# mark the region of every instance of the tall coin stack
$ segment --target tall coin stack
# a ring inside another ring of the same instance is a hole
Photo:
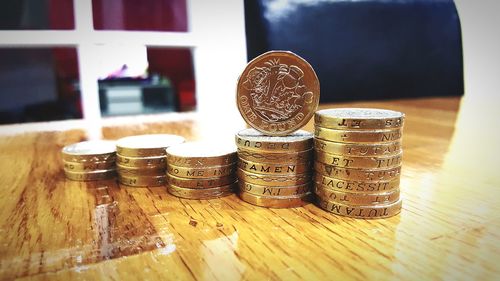
[[[254,129],[246,129],[239,132],[236,136],[236,142],[238,149],[238,161],[239,195],[241,199],[254,205],[273,208],[289,208],[301,206],[311,201],[312,169],[312,160],[313,134],[302,130],[297,131],[287,136],[267,136]]]
[[[165,185],[166,179],[165,173],[166,169],[166,148],[173,145],[183,143],[185,139],[181,136],[165,134],[148,134],[146,135],[141,135],[125,137],[120,139],[116,142],[116,163],[119,182],[125,185],[137,187],[154,186],[160,186]]]
[[[68,179],[78,181],[83,181],[104,180],[113,178],[116,174],[115,163],[116,154],[115,152],[115,141],[107,141],[102,140],[98,141],[86,141],[73,144],[66,146],[62,149],[62,156],[65,174]]]
[[[239,195],[242,200],[252,204],[264,207],[281,208],[288,208],[302,206],[311,199],[312,169],[311,162],[312,158],[313,134],[299,130],[311,119],[318,106],[320,92],[319,81],[311,65],[305,60],[292,52],[284,51],[270,51],[259,56],[249,62],[238,80],[237,89],[237,105],[242,117],[253,129],[247,129],[239,132],[236,136],[236,141],[238,148],[238,163]]]
[[[219,142],[206,142],[198,141],[196,142],[188,142],[172,146],[166,149],[167,157],[167,189],[169,193],[175,196],[188,199],[213,199],[233,194],[237,181],[235,173],[236,165],[236,148],[234,144],[226,145]]]
[[[315,112],[315,183],[314,190],[321,208],[335,214],[356,218],[385,218],[398,214],[402,206],[399,187],[402,158],[401,142],[404,119],[404,114],[400,112],[378,109],[340,108],[322,110]]]

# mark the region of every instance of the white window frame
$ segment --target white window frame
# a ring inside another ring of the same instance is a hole
[[[73,0],[75,20],[75,30],[24,30],[0,31],[0,47],[73,47],[77,49],[80,80],[80,88],[83,112],[83,122],[96,129],[89,133],[89,138],[98,138],[101,134],[101,128],[94,126],[103,122],[100,110],[96,65],[96,46],[110,44],[142,44],[148,47],[180,47],[192,49],[195,76],[197,105],[197,114],[201,115],[200,119],[209,124],[223,120],[225,121],[224,128],[234,130],[243,126],[243,122],[237,111],[235,97],[236,82],[246,63],[246,48],[243,0],[187,0],[188,20],[189,32],[118,31],[95,30],[93,26],[92,0]]]

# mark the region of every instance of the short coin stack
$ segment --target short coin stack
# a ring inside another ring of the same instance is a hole
[[[62,156],[65,174],[68,179],[78,181],[83,181],[104,180],[113,178],[116,175],[115,162],[116,155],[115,150],[115,142],[101,140],[99,141],[86,141],[73,144],[66,146],[62,149]]]
[[[165,134],[149,134],[145,135],[130,136],[120,139],[116,142],[116,163],[119,182],[125,185],[137,187],[154,186],[158,186],[165,185],[166,179],[165,173],[166,167],[166,154],[165,149],[172,145],[183,143],[185,139],[181,136]]]
[[[235,174],[236,164],[236,149],[234,145],[225,145],[221,143],[197,141],[198,142],[188,142],[172,146],[166,149],[167,157],[167,189],[172,195],[183,198],[190,199],[213,199],[229,195],[233,193],[236,186],[237,179]]]
[[[321,110],[315,113],[315,191],[320,207],[335,214],[357,218],[383,218],[392,216],[400,212],[402,205],[399,188],[402,156],[401,142],[404,113],[380,109],[340,108]]]
[[[242,200],[258,206],[276,208],[288,208],[301,206],[311,200],[312,170],[312,160],[313,134],[305,131],[300,130],[286,136],[266,136],[254,129],[246,129],[239,132],[236,136],[236,143],[238,147],[238,161],[239,195]]]

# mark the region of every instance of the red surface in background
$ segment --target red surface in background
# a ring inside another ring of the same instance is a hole
[[[194,73],[192,57],[190,49],[178,49],[156,48],[148,48],[147,53],[149,64],[149,73],[151,74],[156,73],[169,78],[173,85],[174,90],[177,94],[178,106],[179,110],[188,110],[196,105],[195,96],[194,77]]]
[[[187,6],[185,0],[93,0],[92,3],[94,27],[97,30],[134,30],[157,31],[166,31],[185,32],[188,30],[187,21]],[[108,7],[114,7],[116,10],[109,10]],[[122,7],[122,13],[116,7]]]
[[[49,0],[49,21],[51,29],[75,29],[74,16],[74,12],[73,1],[64,0]],[[74,1],[79,1],[75,0]]]
[[[166,31],[187,31],[187,8],[185,0],[121,0],[123,11],[122,19],[103,21],[104,17],[116,17],[121,15],[101,9],[111,2],[120,0],[93,0],[94,29],[133,30]],[[177,97],[179,110],[190,110],[196,105],[195,94],[194,72],[191,51],[187,49],[155,48],[148,48],[147,52],[149,64],[149,74],[159,74],[170,79]],[[58,86],[61,97],[75,96],[76,92],[72,88],[72,82],[79,80],[78,63],[76,50],[71,48],[55,48],[54,53],[56,73],[58,78]],[[50,20],[52,28],[74,28],[73,1],[63,0],[50,0]],[[114,26],[105,26],[103,22],[111,22]],[[116,22],[122,22],[125,26],[116,26]]]

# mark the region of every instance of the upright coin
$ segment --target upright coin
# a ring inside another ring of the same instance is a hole
[[[249,62],[238,81],[237,88],[237,106],[244,120],[252,127],[265,134],[277,136],[289,134],[299,129],[308,122],[316,110],[319,102],[320,90],[319,81],[311,65],[302,58],[291,52],[281,51],[271,51],[261,55]]]
[[[116,149],[114,141],[99,140],[95,141],[86,141],[73,144],[66,146],[62,149],[62,156],[63,160],[70,162],[99,162],[114,161],[115,157],[115,153]]]
[[[186,140],[182,137],[177,135],[161,134],[147,134],[145,135],[141,135],[125,137],[120,139],[116,143],[116,149],[117,153],[123,156],[130,157],[137,157],[160,156],[166,154],[165,149],[170,146],[182,143]]]

